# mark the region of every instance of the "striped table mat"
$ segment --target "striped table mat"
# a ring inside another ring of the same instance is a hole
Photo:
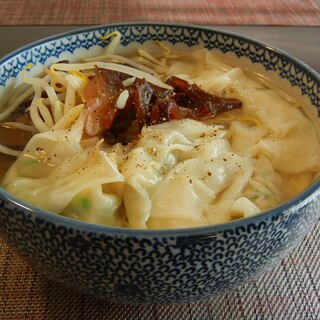
[[[117,22],[142,21],[149,21],[187,23],[206,25],[285,25],[320,26],[320,0],[269,0],[265,1],[249,0],[171,0],[164,1],[158,0],[43,0],[0,0],[0,25],[84,25],[101,24]]]
[[[264,276],[241,287],[231,293],[226,294],[199,302],[179,305],[154,305],[150,306],[138,305],[123,305],[107,301],[98,300],[69,290],[46,280],[27,264],[17,256],[0,239],[0,320],[68,320],[180,320],[234,320],[240,319],[273,320],[320,320],[320,271],[319,267],[320,261],[320,222],[295,250],[273,270]]]

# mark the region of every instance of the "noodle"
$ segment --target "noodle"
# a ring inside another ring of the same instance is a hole
[[[59,121],[55,123],[52,127],[52,130],[57,130],[70,127],[70,126],[79,116],[81,111],[84,107],[84,105],[82,104],[80,104],[66,112],[59,120]]]
[[[9,105],[6,110],[2,111],[0,114],[0,121],[4,120],[5,119],[15,111],[22,103],[27,98],[31,96],[33,92],[33,89],[28,89],[27,91],[15,98],[15,100],[11,103]]]
[[[107,40],[113,37],[113,38],[107,47],[106,46],[105,52],[106,54],[110,54],[114,52],[116,48],[119,44],[120,43],[121,35],[119,32],[115,31],[100,38],[103,40]]]
[[[97,62],[87,62],[89,63],[73,64],[54,64],[50,67],[55,70],[67,71],[78,70],[88,70],[96,68],[100,68],[108,70],[117,71],[140,79],[144,79],[149,82],[157,86],[167,89],[171,89],[171,87],[167,85],[154,76],[142,71],[126,66],[113,63]]]
[[[21,153],[20,151],[14,150],[10,148],[5,147],[7,146],[0,145],[0,152],[4,154],[10,155],[16,157],[20,155]]]
[[[37,132],[37,129],[32,125],[27,125],[22,123],[16,122],[5,122],[1,125],[8,127],[22,130],[32,132]]]
[[[38,130],[40,132],[44,132],[50,130],[50,129],[43,120],[40,116],[38,110],[38,102],[41,98],[41,88],[37,86],[34,89],[34,97],[30,107],[30,115],[33,123]]]
[[[125,64],[132,67],[142,71],[146,73],[148,73],[154,76],[159,79],[161,79],[160,78],[159,74],[152,69],[147,67],[132,60],[118,55],[107,54],[84,59],[83,61],[85,62],[104,61],[109,61],[109,60],[120,63]]]
[[[39,113],[47,127],[50,128],[54,125],[54,122],[52,118],[51,114],[48,109],[43,103],[43,98],[40,98],[38,101],[38,107]]]

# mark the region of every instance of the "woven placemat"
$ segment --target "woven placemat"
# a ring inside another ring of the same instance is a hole
[[[72,291],[45,279],[14,253],[4,242],[0,239],[0,319],[25,320],[74,319],[85,320],[91,319],[134,320],[171,320],[181,319],[185,320],[248,319],[269,320],[273,319],[314,320],[320,319],[320,221],[299,246],[273,270],[264,276],[238,288],[233,292],[199,302],[181,305],[144,306],[140,305],[123,305],[86,296]]]
[[[143,21],[159,21],[185,23],[205,25],[225,25],[229,24],[238,25],[285,25],[316,26],[320,25],[320,8],[318,0],[270,0],[266,1],[248,0],[239,1],[235,0],[181,0],[177,1],[145,0],[93,0],[89,1],[69,0],[0,0],[0,25],[77,25],[102,24],[116,22]]]
[[[49,319],[87,319],[102,319],[123,320],[142,319],[173,320],[180,319],[186,320],[241,319],[274,320],[289,319],[300,320],[309,319],[320,320],[320,221],[318,224],[295,251],[266,275],[239,288],[233,292],[192,304],[160,306],[125,305],[94,299],[64,288],[45,279],[20,258],[0,239],[0,320]],[[211,1],[197,0],[166,1],[154,0],[93,0],[89,1],[73,0],[0,0],[0,25],[85,25],[132,21],[159,21],[213,25],[287,25],[320,26],[320,9],[317,0],[270,0],[266,1],[246,0],[241,1],[221,0]]]

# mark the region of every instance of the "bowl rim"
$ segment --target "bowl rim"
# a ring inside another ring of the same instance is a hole
[[[306,204],[314,198],[320,195],[320,177],[304,190],[292,198],[271,209],[261,212],[252,216],[214,225],[194,227],[167,229],[138,229],[122,227],[116,227],[91,223],[63,216],[31,205],[10,194],[0,186],[0,198],[26,211],[40,219],[69,228],[73,228],[85,232],[95,234],[105,234],[123,236],[149,238],[160,237],[193,236],[210,235],[214,236],[228,230],[247,226],[251,224],[258,224],[268,219],[272,219],[284,214],[288,213]],[[66,37],[88,32],[93,32],[105,28],[151,26],[174,27],[185,29],[195,29],[206,32],[213,32],[243,40],[249,43],[258,45],[260,47],[272,51],[303,68],[308,73],[320,84],[320,75],[312,68],[304,62],[285,51],[267,43],[233,32],[227,31],[214,27],[186,24],[158,22],[128,22],[124,23],[112,23],[78,28],[43,38],[20,47],[0,58],[0,65],[23,52],[51,41],[58,40]]]

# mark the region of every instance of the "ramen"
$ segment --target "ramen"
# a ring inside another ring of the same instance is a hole
[[[265,84],[242,69],[228,64],[206,49],[185,53],[173,52],[161,44],[154,44],[154,49],[139,48],[136,54],[125,57],[116,54],[120,34],[114,33],[113,40],[103,55],[88,58],[77,63],[58,62],[45,69],[42,76],[30,78],[25,70],[24,82],[28,87],[19,87],[0,114],[0,118],[15,142],[21,140],[20,149],[7,143],[1,146],[0,151],[10,156],[9,167],[3,179],[3,186],[8,192],[30,204],[54,213],[92,223],[114,226],[146,229],[179,228],[218,224],[253,215],[274,207],[298,194],[318,177],[320,166],[320,152],[317,128],[304,113],[299,102],[281,91]]]

